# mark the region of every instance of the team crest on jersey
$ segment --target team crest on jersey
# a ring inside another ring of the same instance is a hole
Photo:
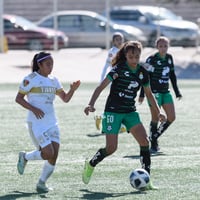
[[[168,64],[172,65],[170,64],[172,64],[172,60],[170,59],[168,59]]]
[[[108,127],[107,125],[107,130],[110,131],[112,130],[112,126],[110,124]]]
[[[29,81],[25,79],[23,82],[23,86],[26,87],[29,83]]]
[[[139,78],[141,81],[144,77],[142,72],[140,72],[139,77]]]
[[[118,78],[118,74],[116,73],[114,73],[113,76],[113,80],[117,79]]]
[[[112,53],[108,53],[110,54],[107,56],[111,58],[112,57]]]

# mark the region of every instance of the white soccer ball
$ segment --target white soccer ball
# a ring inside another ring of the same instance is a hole
[[[136,189],[141,189],[146,187],[150,180],[150,176],[148,172],[146,170],[142,169],[136,169],[134,170],[130,173],[130,174],[129,178],[131,186]]]

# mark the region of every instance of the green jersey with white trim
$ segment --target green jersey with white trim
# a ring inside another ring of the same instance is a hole
[[[174,65],[172,56],[170,54],[166,54],[166,55],[164,58],[160,57],[159,53],[157,53],[147,58],[146,62],[153,66],[154,67],[154,71],[153,72],[149,72],[150,76],[150,81],[151,89],[153,93],[164,93],[169,92],[169,84],[170,74],[174,74]]]
[[[148,73],[144,68],[139,65],[136,66],[138,67],[134,70],[130,68],[127,64],[123,64],[125,65],[116,66],[108,73],[107,78],[112,81],[112,82],[109,95],[106,103],[105,110],[106,112],[127,113],[131,112],[136,111],[135,103],[135,99],[137,95],[137,92],[140,88],[142,86],[144,87],[149,85],[149,78]]]

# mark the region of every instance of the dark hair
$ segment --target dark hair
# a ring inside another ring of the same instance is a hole
[[[122,47],[118,52],[114,58],[112,62],[112,66],[118,65],[125,64],[126,60],[126,55],[129,50],[130,50],[134,53],[136,52],[134,51],[139,51],[141,54],[142,48],[142,44],[138,41],[128,41],[124,43]]]
[[[35,54],[32,61],[32,72],[36,72],[35,71],[37,72],[39,69],[38,63],[42,62],[43,61],[47,58],[51,57],[51,54],[49,53],[44,52],[40,52],[36,54]]]

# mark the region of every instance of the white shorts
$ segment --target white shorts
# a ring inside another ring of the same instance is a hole
[[[37,149],[45,147],[53,142],[55,142],[59,144],[60,144],[60,131],[57,125],[54,126],[47,130],[47,131],[39,133],[39,132],[34,130],[32,126],[32,123],[30,122],[28,122],[28,125],[29,133],[33,143]]]

